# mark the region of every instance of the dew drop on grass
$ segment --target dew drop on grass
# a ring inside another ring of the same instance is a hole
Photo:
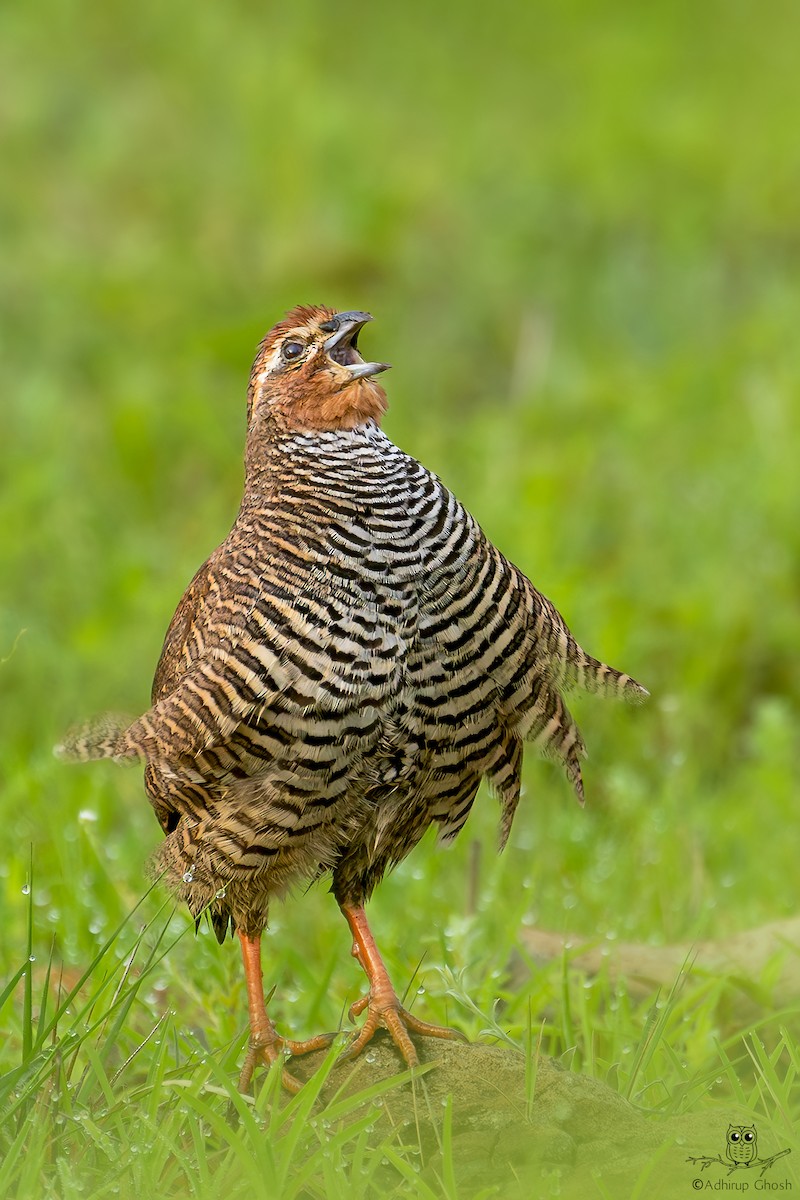
[[[374,1063],[376,1060],[377,1054],[373,1051],[368,1051],[364,1056],[366,1063]]]
[[[215,899],[221,899],[225,898],[226,894],[226,888],[222,886],[215,894]],[[186,878],[184,875],[184,881]]]
[[[94,810],[88,809],[81,809],[78,815],[78,821],[86,823],[96,822],[98,819],[98,814]]]
[[[182,877],[184,883],[191,883],[194,878],[193,871],[187,870]]]
[[[21,891],[23,895],[30,895],[30,885],[27,883],[22,886]]]
[[[373,1106],[378,1108],[383,1106],[384,1102],[383,1097],[376,1097],[373,1101]]]

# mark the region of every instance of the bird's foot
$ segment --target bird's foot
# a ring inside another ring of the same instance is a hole
[[[359,1055],[380,1027],[386,1030],[400,1051],[408,1067],[419,1066],[419,1057],[409,1034],[452,1040],[468,1041],[460,1031],[435,1025],[420,1020],[403,1007],[393,989],[382,989],[376,993],[371,991],[369,996],[359,999],[349,1008],[349,1016],[352,1021],[366,1009],[367,1017],[360,1031],[341,1057],[347,1062]]]
[[[240,1093],[248,1092],[256,1065],[260,1064],[268,1068],[278,1061],[282,1062],[288,1057],[293,1057],[329,1048],[336,1034],[321,1034],[303,1041],[297,1041],[279,1036],[273,1032],[270,1036],[252,1036],[240,1076],[238,1088]],[[283,1087],[288,1091],[295,1094],[300,1091],[303,1084],[284,1067],[281,1075]]]

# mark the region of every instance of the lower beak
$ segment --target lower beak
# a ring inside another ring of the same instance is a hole
[[[338,365],[345,368],[353,379],[375,375],[389,369],[389,363],[365,362],[361,357],[356,347],[357,336],[365,324],[372,320],[371,314],[359,311],[351,311],[338,314],[320,326],[325,331],[331,330],[331,334],[324,343],[324,349]]]
[[[390,369],[390,364],[377,362],[361,362],[363,363],[346,366],[351,378],[369,377],[383,372]]]

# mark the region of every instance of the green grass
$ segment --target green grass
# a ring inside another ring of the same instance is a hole
[[[136,771],[60,766],[50,749],[71,721],[102,710],[142,711],[165,628],[186,581],[231,524],[239,497],[246,374],[257,339],[294,302],[317,301],[374,312],[367,345],[390,362],[388,432],[453,486],[501,548],[558,604],[584,646],[642,679],[654,696],[642,711],[582,700],[575,705],[590,751],[584,812],[551,765],[530,760],[511,846],[495,860],[495,806],[484,796],[459,845],[444,853],[426,841],[381,888],[372,906],[375,931],[401,988],[418,971],[420,1014],[532,1046],[559,1057],[657,1111],[743,1103],[787,1142],[797,1125],[798,1011],[765,1014],[756,1031],[727,1023],[719,980],[692,981],[665,1009],[555,963],[509,995],[504,971],[525,923],[584,937],[663,941],[718,936],[796,912],[798,738],[797,451],[800,440],[798,307],[796,6],[722,2],[463,4],[450,15],[424,6],[290,5],[82,5],[45,0],[37,6],[5,5],[0,15],[2,272],[0,290],[3,484],[0,500],[0,728],[2,735],[0,958],[2,1108],[0,1193],[28,1197],[251,1195],[264,1178],[275,1196],[403,1194],[417,1159],[396,1140],[380,1154],[358,1126],[330,1132],[267,1083],[252,1114],[232,1095],[247,1009],[237,957],[148,892],[144,864],[159,836]],[[264,960],[278,1025],[298,1036],[337,1026],[362,986],[333,900],[319,887],[275,909]],[[468,884],[475,840],[482,846],[477,894]],[[85,972],[86,981],[53,1026],[58,1005]],[[244,1115],[234,1130],[223,1118],[231,1101]]]

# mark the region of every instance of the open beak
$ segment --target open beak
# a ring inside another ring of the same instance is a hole
[[[357,346],[358,334],[365,324],[373,319],[369,312],[351,311],[337,314],[320,325],[320,329],[331,334],[324,343],[324,349],[334,363],[347,369],[352,379],[356,379],[375,375],[389,369],[389,364],[364,361],[358,351]]]

